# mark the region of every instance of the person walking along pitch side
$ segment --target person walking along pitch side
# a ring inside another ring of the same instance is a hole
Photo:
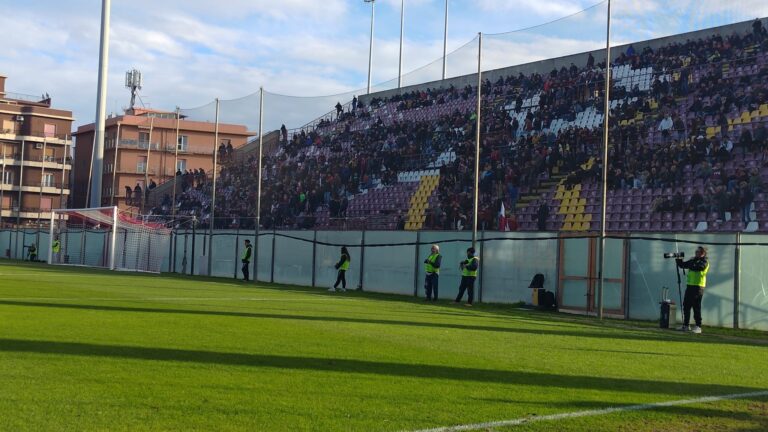
[[[241,269],[243,275],[244,281],[249,281],[249,272],[250,262],[252,254],[252,246],[250,240],[244,240],[245,248],[242,255],[241,260],[243,265]]]
[[[709,269],[709,265],[707,257],[707,249],[699,245],[695,252],[695,257],[685,262],[680,258],[675,259],[678,267],[688,270],[687,277],[687,285],[683,302],[684,320],[681,331],[691,331],[697,334],[701,333],[701,326],[702,322],[701,309],[703,295],[706,284],[706,276]],[[695,324],[693,328],[689,328],[691,308],[693,309]]]
[[[346,280],[345,276],[346,272],[349,268],[351,259],[348,251],[346,247],[342,247],[340,260],[335,264],[335,268],[338,270],[337,277],[335,284],[327,291],[331,292],[335,292],[337,290],[344,292],[346,291]],[[341,284],[341,288],[338,288],[339,284]]]
[[[431,254],[424,260],[426,276],[425,277],[425,301],[438,301],[438,293],[439,273],[442,257],[439,252],[439,246],[434,243],[431,247]]]
[[[475,256],[475,249],[471,247],[467,249],[467,259],[460,262],[460,268],[462,271],[462,276],[458,294],[454,302],[455,303],[459,303],[462,299],[466,290],[468,295],[467,302],[465,305],[471,307],[474,299],[474,285],[479,266],[479,258]]]

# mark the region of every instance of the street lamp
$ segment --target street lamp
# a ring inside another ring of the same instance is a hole
[[[375,7],[375,0],[362,0],[366,3],[371,3],[371,18],[370,33],[369,52],[368,73],[367,90],[367,94],[370,94],[371,88],[371,82],[372,60],[373,41],[374,29]]]

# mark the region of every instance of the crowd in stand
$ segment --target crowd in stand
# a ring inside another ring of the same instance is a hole
[[[652,211],[718,212],[741,211],[743,221],[749,221],[749,207],[756,194],[763,191],[759,167],[725,169],[737,152],[759,154],[761,163],[768,163],[768,133],[765,122],[736,134],[728,120],[768,102],[767,67],[754,74],[725,75],[724,68],[754,66],[757,52],[768,52],[768,36],[758,20],[748,34],[715,35],[637,52],[632,45],[614,61],[615,66],[630,65],[633,70],[652,67],[654,75],[650,89],[620,85],[615,80],[610,99],[619,101],[609,116],[610,155],[608,183],[610,189],[676,189],[672,195],[660,197],[653,203]],[[350,198],[377,185],[394,185],[398,172],[427,168],[443,152],[455,152],[456,158],[441,167],[437,198],[428,209],[425,229],[468,229],[472,224],[475,142],[477,113],[472,109],[459,109],[421,121],[381,118],[382,109],[392,106],[400,113],[476,98],[476,87],[451,87],[407,92],[387,98],[372,98],[367,105],[355,98],[347,110],[337,103],[334,117],[321,120],[313,130],[289,134],[283,125],[278,152],[264,157],[260,221],[264,227],[314,228],[317,209],[327,207],[331,218],[346,218]],[[542,181],[563,175],[567,186],[601,179],[602,127],[574,125],[553,130],[554,120],[574,121],[587,108],[602,116],[604,109],[604,68],[590,54],[582,67],[574,64],[543,74],[508,76],[483,82],[478,225],[486,229],[517,229],[518,219],[514,213],[521,195],[535,192]],[[220,227],[251,227],[256,214],[257,162],[253,156],[243,161],[233,160],[231,146],[218,149],[224,163],[217,181],[216,225]],[[203,174],[189,181],[175,204],[180,212],[198,215],[205,225],[210,214],[210,180]],[[545,229],[550,210],[542,200],[534,216],[540,229]],[[698,178],[703,186],[686,200],[678,190]],[[706,128],[720,125],[720,133],[713,136]],[[587,169],[579,168],[592,157],[596,162]],[[528,102],[536,96],[539,102],[532,108]],[[167,202],[156,212],[167,212]],[[508,210],[498,218],[500,207]]]

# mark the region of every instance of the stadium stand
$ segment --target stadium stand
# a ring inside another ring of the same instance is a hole
[[[683,35],[664,47],[630,46],[612,64],[612,76],[607,221],[608,231],[768,231],[768,203],[764,186],[768,180],[768,38],[760,20],[747,31],[689,39]],[[278,151],[265,156],[261,222],[264,228],[437,229],[470,229],[472,214],[476,87],[457,88],[452,85],[355,102],[281,138]],[[605,65],[584,54],[585,65],[560,68],[543,75],[538,73],[503,76],[483,83],[479,227],[486,229],[589,231],[598,229],[600,220],[600,186]],[[224,162],[217,186],[217,227],[250,227],[255,212],[257,173],[255,155]],[[205,227],[210,213],[210,175],[197,176],[191,180],[175,204],[180,213],[197,215]],[[171,202],[167,199],[152,212],[168,215]]]

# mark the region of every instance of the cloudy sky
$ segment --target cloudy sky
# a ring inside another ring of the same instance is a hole
[[[264,85],[274,106],[301,112],[302,104],[312,104],[311,96],[359,93],[366,85],[371,5],[360,0],[112,0],[107,112],[121,112],[131,97],[123,86],[125,72],[133,67],[142,71],[145,80],[140,102],[155,109],[192,108],[207,105],[217,97],[229,101],[228,113],[247,112],[252,127],[258,116],[257,97],[247,97]],[[77,125],[93,122],[95,115],[101,0],[0,0],[6,44],[0,55],[0,75],[8,76],[6,91],[36,95],[49,92],[56,107],[74,111]],[[470,73],[476,66],[476,33],[484,32],[484,69],[528,62],[605,46],[605,3],[598,0],[450,0],[448,50],[455,51],[448,59],[448,76]],[[612,38],[614,42],[634,41],[768,15],[768,0],[738,0],[731,2],[708,0],[614,0]],[[405,25],[404,72],[420,70],[403,78],[406,84],[440,79],[442,63],[444,0],[405,0],[406,16]],[[392,88],[397,77],[401,0],[376,0],[373,83],[379,88]],[[330,108],[340,96],[319,99]],[[508,32],[533,26],[526,31]]]

